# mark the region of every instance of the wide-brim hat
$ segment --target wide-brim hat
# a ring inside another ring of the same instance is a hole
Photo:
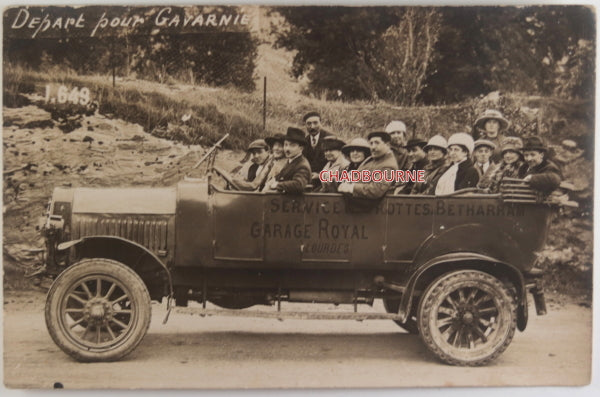
[[[342,147],[341,152],[348,156],[352,150],[358,150],[363,151],[366,155],[366,156],[370,155],[370,146],[367,140],[363,138],[355,138],[350,141],[350,143]]]
[[[500,111],[491,109],[487,109],[476,119],[475,123],[475,127],[482,129],[485,127],[485,123],[489,120],[497,120],[500,124],[500,130],[504,130],[509,127],[510,122],[504,117]]]
[[[504,155],[504,153],[508,151],[512,151],[522,155],[523,141],[518,137],[506,137],[502,139],[501,144],[501,154]]]
[[[540,137],[536,136],[531,136],[533,137],[526,138],[523,145],[522,152],[530,150],[546,152],[548,148],[544,141]]]
[[[382,131],[375,131],[368,134],[367,139],[369,140],[375,137],[379,137],[385,142],[390,142],[391,140],[391,136],[388,132]]]
[[[252,141],[248,147],[246,151],[248,152],[253,150],[256,149],[261,149],[268,150],[269,146],[268,148],[267,142],[263,139],[255,139],[257,140]]]
[[[266,143],[271,147],[275,144],[274,143],[278,142],[282,144],[285,139],[285,135],[281,133],[277,133],[272,136],[265,138]]]
[[[328,136],[323,138],[323,142],[322,146],[323,150],[340,150],[344,147],[346,143],[335,136]]]
[[[302,117],[303,122],[306,122],[307,119],[311,117],[319,117],[319,119],[321,119],[321,115],[317,112],[316,111],[312,111],[307,113]]]
[[[306,138],[303,130],[300,129],[295,127],[288,127],[286,135],[284,137],[284,141],[286,140],[288,141],[297,143],[306,146],[307,144]]]
[[[425,148],[423,147],[427,145],[427,141],[421,138],[411,138],[407,143],[405,147],[407,149],[409,149],[415,146],[419,146],[421,148]]]
[[[495,150],[497,146],[496,145],[495,143],[489,140],[485,139],[479,139],[474,142],[474,149],[475,151],[478,147],[485,146],[486,146],[492,149],[490,150]]]

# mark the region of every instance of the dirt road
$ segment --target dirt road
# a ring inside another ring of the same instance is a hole
[[[548,316],[532,317],[525,333],[517,333],[510,347],[496,362],[484,368],[463,368],[446,366],[435,360],[417,336],[404,333],[390,321],[271,320],[267,319],[192,316],[172,313],[167,325],[162,324],[165,312],[164,305],[154,304],[152,324],[146,337],[135,351],[121,362],[84,364],[73,361],[54,344],[46,330],[43,315],[44,294],[32,292],[6,293],[4,308],[4,381],[8,388],[51,388],[58,381],[66,388],[236,388],[259,387],[364,387],[497,385],[580,385],[588,383],[590,377],[592,309],[572,304],[550,304]]]

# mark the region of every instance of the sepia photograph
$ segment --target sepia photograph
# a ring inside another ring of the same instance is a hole
[[[3,381],[7,389],[359,389],[541,386],[586,386],[592,382],[596,25],[596,9],[591,5],[325,5],[193,4],[111,5],[97,4],[36,5],[13,4],[3,9],[2,35],[3,291]]]

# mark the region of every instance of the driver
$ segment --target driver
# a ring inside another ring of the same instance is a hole
[[[280,172],[276,175],[275,180],[269,183],[267,187],[269,191],[277,191],[289,194],[302,194],[311,177],[311,168],[309,163],[302,153],[307,143],[304,132],[300,129],[293,127],[289,127],[284,138],[284,151],[287,161]]]
[[[266,141],[263,139],[257,139],[250,143],[247,149],[248,154],[252,163],[243,174],[243,176],[238,176],[231,178],[238,190],[251,191],[259,189],[264,183],[272,164],[269,148]]]

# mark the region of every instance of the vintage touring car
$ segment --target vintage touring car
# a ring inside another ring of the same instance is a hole
[[[47,248],[46,269],[56,277],[48,293],[45,314],[49,334],[61,349],[79,361],[108,361],[122,358],[140,343],[150,324],[151,300],[161,301],[165,296],[170,311],[172,299],[180,311],[194,311],[200,314],[250,315],[275,318],[342,319],[387,319],[420,336],[432,353],[444,362],[457,365],[484,365],[500,355],[510,343],[517,328],[524,331],[528,320],[527,292],[533,292],[537,314],[545,314],[545,303],[535,262],[545,240],[554,206],[543,202],[522,180],[507,180],[500,195],[465,191],[442,197],[428,196],[389,195],[378,201],[357,201],[340,194],[312,193],[294,195],[234,191],[218,187],[216,174],[228,181],[227,174],[214,167],[208,181],[183,180],[174,188],[54,189],[45,229]],[[347,310],[323,310],[296,312],[281,309],[281,301],[354,305]],[[366,307],[382,298],[386,313]],[[273,305],[262,310],[242,310],[255,305]],[[203,306],[186,307],[189,301],[199,301]],[[206,308],[207,301],[223,309]]]

